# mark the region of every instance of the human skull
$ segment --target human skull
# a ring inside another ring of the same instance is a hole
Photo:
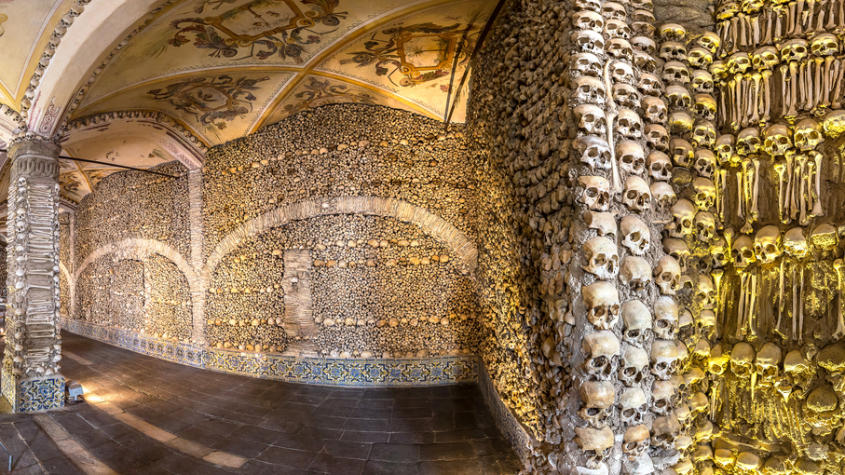
[[[810,425],[812,434],[823,437],[829,435],[833,430],[841,428],[839,422],[843,415],[837,410],[838,402],[838,396],[831,385],[825,383],[813,389],[810,393],[803,405],[805,410],[803,412],[804,420]]]
[[[603,30],[604,24],[604,20],[600,14],[594,11],[588,10],[581,10],[583,11],[578,11],[573,14],[573,26],[581,30],[586,30],[601,33]]]
[[[657,50],[657,46],[654,40],[648,37],[644,36],[634,36],[630,41],[633,47],[641,52],[652,56],[656,54]]]
[[[772,46],[763,46],[754,50],[750,55],[753,67],[759,71],[763,71],[770,70],[779,64],[779,58],[777,50]]]
[[[641,74],[645,73],[654,74],[657,68],[657,64],[653,56],[645,52],[638,50],[634,50],[634,60],[633,64],[639,70]]]
[[[692,143],[697,147],[714,147],[717,134],[715,125],[711,121],[705,120],[700,120],[695,122],[692,134]]]
[[[676,110],[671,113],[668,120],[670,132],[677,136],[689,136],[693,131],[694,120],[692,116],[689,112],[681,110]]]
[[[662,294],[671,296],[676,294],[680,287],[680,276],[681,272],[680,267],[677,261],[673,256],[665,255],[660,258],[654,272],[654,278],[656,283]]]
[[[711,150],[705,149],[697,149],[695,152],[695,163],[694,168],[699,176],[710,179],[713,175],[716,168],[716,155]]]
[[[670,450],[674,449],[675,441],[680,434],[681,427],[674,415],[670,414],[671,415],[657,417],[654,421],[652,428],[653,433],[652,444],[657,447],[666,450]]]
[[[652,367],[651,371],[657,378],[665,381],[670,379],[677,369],[681,358],[681,353],[675,341],[669,340],[663,340],[655,339],[652,345],[651,352],[651,359]]]
[[[672,176],[672,164],[669,158],[665,153],[655,150],[653,150],[648,156],[648,162],[649,176],[655,180],[668,182]]]
[[[664,238],[663,243],[665,252],[676,260],[680,267],[682,274],[686,273],[687,267],[687,263],[691,257],[691,252],[684,240],[673,238]]]
[[[584,362],[584,371],[591,380],[598,380],[607,381],[616,371],[620,350],[620,344],[618,338],[610,331],[604,330],[586,335],[583,340],[582,349],[587,357]]]
[[[654,96],[646,96],[642,98],[642,105],[646,119],[652,123],[662,124],[666,122],[668,113],[666,102],[661,98]]]
[[[643,95],[660,96],[663,92],[663,83],[658,77],[650,73],[641,73],[639,79],[638,84],[638,88]]]
[[[709,51],[713,54],[715,54],[720,46],[721,42],[719,35],[714,32],[710,31],[705,31],[695,40],[696,44],[703,47]]]
[[[621,20],[611,19],[606,21],[604,28],[605,35],[609,38],[619,38],[627,40],[632,36],[632,31],[625,21]]]
[[[664,211],[668,211],[676,201],[677,197],[673,188],[668,182],[658,181],[651,184],[650,190],[657,209],[662,213]]]
[[[633,110],[627,109],[620,109],[615,120],[615,129],[620,136],[626,139],[633,140],[638,140],[642,137],[643,127],[641,119]]]
[[[584,304],[587,310],[587,318],[590,323],[597,328],[603,330],[611,329],[615,325],[618,320],[620,308],[618,292],[616,288],[612,283],[604,281],[598,281],[590,285],[583,287],[582,292]]]
[[[788,475],[793,472],[788,467],[785,457],[778,455],[773,455],[767,459],[763,466],[762,471],[763,475]]]
[[[620,3],[608,1],[604,3],[601,7],[601,12],[603,17],[609,19],[625,21],[627,18],[627,13],[624,5]]]
[[[689,404],[691,409],[693,413],[700,414],[705,413],[709,408],[709,401],[706,395],[702,392],[695,392],[689,399]]]
[[[638,256],[642,256],[649,250],[651,238],[649,228],[643,220],[635,215],[627,215],[621,221],[621,227],[622,237],[621,244],[632,254]]]
[[[586,164],[595,170],[610,170],[612,166],[610,149],[607,143],[603,138],[590,135],[585,135],[576,138],[574,142],[573,147],[577,154],[581,162]]]
[[[582,104],[574,107],[574,113],[576,117],[578,125],[578,134],[585,135],[604,136],[606,134],[607,126],[606,116],[603,110],[597,106],[590,104]]]
[[[785,41],[780,47],[780,51],[781,61],[786,62],[784,63],[793,61],[800,62],[808,55],[809,51],[808,45],[806,40],[799,38],[795,38]]]
[[[633,291],[638,292],[644,290],[650,282],[651,273],[651,269],[648,263],[644,258],[637,256],[626,256],[622,261],[619,277],[620,281],[627,285]]]
[[[629,460],[635,460],[648,450],[650,441],[650,433],[646,425],[641,424],[635,426],[629,427],[626,431],[623,437],[622,450]]]
[[[665,127],[659,124],[648,124],[645,128],[645,139],[647,143],[654,151],[667,152],[669,151],[669,134]]]
[[[730,262],[731,254],[730,250],[727,246],[726,240],[721,235],[717,235],[710,245],[709,254],[711,256],[712,266],[716,268],[722,268]]]
[[[671,208],[671,212],[673,220],[667,227],[670,236],[681,239],[692,234],[694,227],[694,218],[696,211],[693,203],[686,199],[682,198],[677,201]]]
[[[757,381],[761,387],[772,387],[778,377],[779,367],[782,357],[782,349],[772,342],[767,342],[762,346],[755,359],[755,369],[758,376]]]
[[[651,313],[646,305],[642,302],[638,300],[630,300],[622,304],[621,313],[625,328],[623,332],[623,339],[628,343],[638,345],[642,345],[649,335],[652,327],[652,318]]]
[[[694,150],[691,144],[684,139],[675,137],[670,140],[670,149],[672,158],[675,165],[680,167],[689,168],[692,166],[694,158]]]
[[[724,166],[734,161],[735,149],[735,141],[736,139],[733,135],[725,134],[719,136],[716,141],[715,148],[716,155],[720,164]]]
[[[781,246],[781,238],[779,229],[773,225],[769,225],[759,229],[755,236],[754,249],[757,261],[763,264],[769,264],[775,261],[782,253]]]
[[[595,230],[598,236],[603,236],[615,239],[617,232],[617,226],[616,221],[612,213],[608,212],[602,212],[586,211],[583,216],[585,223],[589,229]]]
[[[622,202],[631,210],[634,211],[643,212],[651,207],[651,194],[648,185],[643,178],[636,176],[631,176],[627,178]]]
[[[620,38],[611,38],[607,44],[606,52],[611,57],[621,60],[632,62],[633,58],[633,50],[630,44],[626,39]]]
[[[694,97],[694,106],[693,108],[696,115],[699,119],[712,122],[716,120],[716,100],[710,93],[697,93]]]
[[[586,242],[584,246],[584,255],[587,262],[582,268],[587,272],[602,280],[610,280],[616,277],[618,270],[618,265],[619,259],[616,244],[612,241],[605,237],[595,237]]]
[[[694,200],[695,202],[695,206],[700,210],[705,211],[714,207],[716,198],[716,188],[714,183],[710,178],[698,177],[693,180],[693,188],[695,192]]]
[[[604,53],[605,41],[603,35],[595,31],[589,30],[575,29],[571,34],[571,42],[576,46],[578,51],[590,53],[597,55],[603,55]]]
[[[752,66],[750,57],[749,57],[748,53],[742,52],[738,52],[728,57],[727,63],[728,71],[732,74],[741,74],[746,72]]]
[[[827,257],[836,249],[838,242],[838,237],[836,229],[831,225],[827,223],[821,223],[814,227],[810,235],[809,240],[815,250],[819,253],[820,257]]]
[[[698,46],[691,48],[687,57],[687,61],[690,67],[706,70],[713,61],[713,54],[705,48]]]
[[[674,299],[669,296],[660,296],[655,300],[654,307],[654,320],[653,331],[658,338],[671,339],[675,337],[678,331],[678,315],[679,311],[678,306]]]
[[[603,81],[597,78],[589,76],[584,76],[577,78],[574,82],[574,86],[572,94],[572,102],[575,104],[592,104],[598,106],[603,106],[606,101],[606,93]]]
[[[678,84],[671,84],[666,89],[666,95],[668,99],[670,109],[681,109],[685,110],[691,108],[693,104],[692,97],[686,87]]]
[[[653,398],[652,408],[655,413],[659,415],[666,415],[670,413],[677,402],[678,396],[677,389],[670,381],[662,380],[655,380],[652,389],[652,400]]]
[[[710,309],[704,309],[700,311],[696,321],[696,326],[699,330],[700,335],[705,338],[709,338],[713,335],[717,322],[715,312]]]
[[[712,94],[715,90],[715,83],[712,74],[705,70],[698,69],[693,71],[692,78],[690,86],[693,93],[697,93]]]
[[[792,147],[792,143],[788,126],[781,124],[773,124],[766,128],[764,134],[763,150],[771,156],[782,156]]]
[[[598,13],[602,13],[602,3],[598,0],[575,0],[575,6],[576,10],[589,10]]]
[[[845,132],[845,110],[835,110],[827,113],[824,117],[822,124],[822,126],[826,136],[830,138],[836,139]]]
[[[707,369],[712,376],[721,376],[728,369],[730,361],[730,356],[728,352],[722,350],[722,344],[717,344],[711,348],[710,358],[708,358]]]
[[[734,242],[732,249],[732,255],[734,266],[738,269],[746,269],[748,266],[756,261],[753,245],[753,243],[750,237],[745,235],[740,235]]]
[[[576,435],[575,440],[585,455],[588,466],[595,468],[605,459],[609,456],[614,444],[614,432],[608,427],[597,429],[586,427],[576,427],[575,430]]]
[[[745,342],[738,342],[732,349],[730,355],[730,370],[738,379],[749,379],[754,370],[753,365],[755,354],[752,346]]]
[[[800,227],[793,227],[784,234],[783,241],[784,251],[792,257],[800,259],[806,257],[809,251],[808,244],[804,234],[804,229]]]
[[[810,45],[810,50],[814,56],[822,57],[833,56],[839,53],[840,49],[837,37],[833,34],[828,32],[818,32],[812,39]]]
[[[644,12],[650,16],[646,17],[644,14],[641,18],[652,18],[649,20],[636,20],[631,23],[632,29],[635,35],[652,36],[655,30],[654,23],[654,18],[651,12]],[[641,10],[635,10],[634,15],[635,15]]]
[[[801,351],[796,349],[788,352],[785,356],[783,362],[784,373],[789,376],[792,381],[793,387],[802,390],[805,396],[809,390],[810,386],[816,375],[816,365],[807,359],[802,355]]]
[[[614,81],[618,83],[636,85],[637,83],[634,77],[634,71],[628,63],[616,60],[610,66],[610,74]]]
[[[795,126],[793,136],[795,147],[802,151],[807,151],[814,150],[824,140],[821,131],[821,125],[815,120],[811,118],[800,120]]]
[[[695,298],[699,305],[703,309],[711,309],[715,307],[716,301],[716,291],[713,279],[709,274],[698,274],[695,296]]]
[[[578,184],[582,191],[579,198],[579,203],[587,206],[590,210],[597,211],[607,211],[610,205],[610,185],[607,179],[599,176],[582,176],[578,178]]]
[[[574,78],[585,76],[590,76],[598,78],[602,77],[602,63],[598,56],[592,53],[581,52],[573,54],[570,60],[570,72]]]
[[[608,420],[612,418],[615,399],[615,390],[613,384],[609,382],[595,381],[585,381],[580,387],[579,391],[582,403],[582,407],[577,414],[592,427],[597,428],[607,427]]]
[[[623,140],[618,143],[616,147],[616,155],[619,161],[620,168],[627,173],[633,175],[641,175],[645,169],[645,156],[642,146],[637,142],[629,140]]]
[[[667,41],[662,43],[659,49],[658,56],[665,61],[685,61],[687,57],[687,49],[685,45],[681,43],[673,41]]]
[[[630,84],[618,83],[613,85],[612,90],[613,100],[618,106],[627,108],[636,109],[640,107],[641,97],[639,92],[635,86]]]
[[[739,155],[743,156],[747,156],[758,152],[762,146],[762,142],[759,129],[756,127],[749,127],[740,131],[737,136],[736,145],[736,150]]]
[[[714,78],[721,80],[727,79],[729,74],[729,70],[727,62],[723,60],[719,59],[712,62],[708,70]]]
[[[620,418],[623,424],[630,426],[640,424],[644,421],[645,416],[648,412],[648,408],[646,396],[643,390],[640,387],[626,388],[619,397],[618,405]]]
[[[629,387],[637,385],[642,382],[648,370],[649,360],[648,354],[641,348],[637,346],[624,345],[622,351],[622,356],[619,367],[618,374],[619,380]]]
[[[658,30],[660,39],[664,41],[686,42],[686,29],[682,25],[674,23],[665,23],[660,26]]]
[[[673,83],[688,84],[691,80],[691,74],[689,68],[683,63],[679,61],[670,61],[665,63],[662,78],[668,84]]]

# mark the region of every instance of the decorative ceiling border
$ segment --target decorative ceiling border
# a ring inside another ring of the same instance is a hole
[[[146,14],[142,19],[137,22],[135,27],[120,41],[113,47],[109,53],[92,72],[86,81],[77,91],[66,108],[60,124],[60,129],[68,121],[71,116],[81,104],[84,97],[97,78],[114,58],[118,52],[128,45],[130,40],[146,28],[161,15],[169,9],[183,0],[166,0],[166,1]]]
[[[94,125],[98,125],[108,123],[116,120],[137,119],[145,119],[155,122],[173,130],[192,147],[199,151],[204,155],[210,146],[202,140],[190,129],[181,122],[165,113],[158,111],[144,111],[136,110],[134,111],[121,111],[98,113],[76,119],[66,123],[61,133],[62,137],[62,141],[66,140],[71,131]]]
[[[21,114],[11,107],[5,104],[0,104],[0,113],[5,121],[13,124],[20,128],[24,127],[25,123],[24,119]]]
[[[26,119],[36,91],[44,72],[47,68],[59,44],[69,28],[77,17],[84,11],[85,6],[91,2],[91,0],[76,0],[76,4],[67,11],[62,17],[58,24],[53,31],[37,65],[31,77],[27,88],[23,95],[20,105],[20,112],[23,118]]]

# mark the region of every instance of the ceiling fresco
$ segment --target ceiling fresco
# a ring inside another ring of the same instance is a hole
[[[67,155],[144,169],[172,160],[186,161],[175,136],[188,137],[199,161],[205,149],[253,132],[303,110],[333,103],[368,103],[403,109],[440,120],[444,118],[451,83],[458,84],[480,33],[497,3],[490,0],[164,0],[143,19],[139,19],[120,44],[103,45],[101,65],[90,70],[90,79],[78,87],[77,98],[63,119],[68,125],[61,139]],[[36,42],[51,31],[50,22],[61,18],[71,0],[0,0],[0,50],[21,52],[18,56],[0,59],[0,99],[20,111],[17,95],[21,93],[21,80]],[[63,164],[61,175],[62,196],[74,202],[91,192],[103,177],[120,169],[113,166],[68,162]],[[175,125],[169,131],[155,126],[155,121],[98,122],[91,119],[116,114],[154,114]],[[465,94],[463,90],[451,120],[464,121]]]
[[[19,102],[42,51],[47,43],[52,31],[71,4],[73,0],[0,0],[0,73],[0,103],[5,104],[15,110],[19,110]]]

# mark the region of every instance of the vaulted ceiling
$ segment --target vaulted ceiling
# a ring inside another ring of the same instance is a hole
[[[207,148],[249,134],[300,111],[326,104],[352,102],[378,104],[402,109],[443,120],[454,66],[455,84],[461,76],[475,43],[496,4],[491,0],[108,0],[125,4],[126,26],[112,34],[114,40],[103,40],[118,22],[101,20],[97,28],[85,22],[95,22],[103,0],[91,1],[66,30],[90,28],[90,37],[73,38],[71,47],[97,49],[91,65],[69,65],[66,70],[85,68],[66,103],[55,103],[35,90],[30,111],[25,93],[54,31],[66,26],[59,21],[80,0],[0,0],[0,102],[21,113],[30,128],[55,120],[66,154],[110,163],[145,168],[174,160],[197,166]],[[61,172],[62,195],[75,202],[91,191],[104,176],[119,170],[112,166],[65,161]],[[452,120],[463,121],[466,93],[459,100]],[[52,61],[56,61],[67,45],[61,45]]]

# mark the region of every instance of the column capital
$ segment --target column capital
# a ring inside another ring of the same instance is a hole
[[[11,140],[8,149],[8,154],[11,159],[21,156],[34,156],[58,158],[61,150],[61,146],[57,142],[39,135],[28,133],[30,134],[20,135]]]

